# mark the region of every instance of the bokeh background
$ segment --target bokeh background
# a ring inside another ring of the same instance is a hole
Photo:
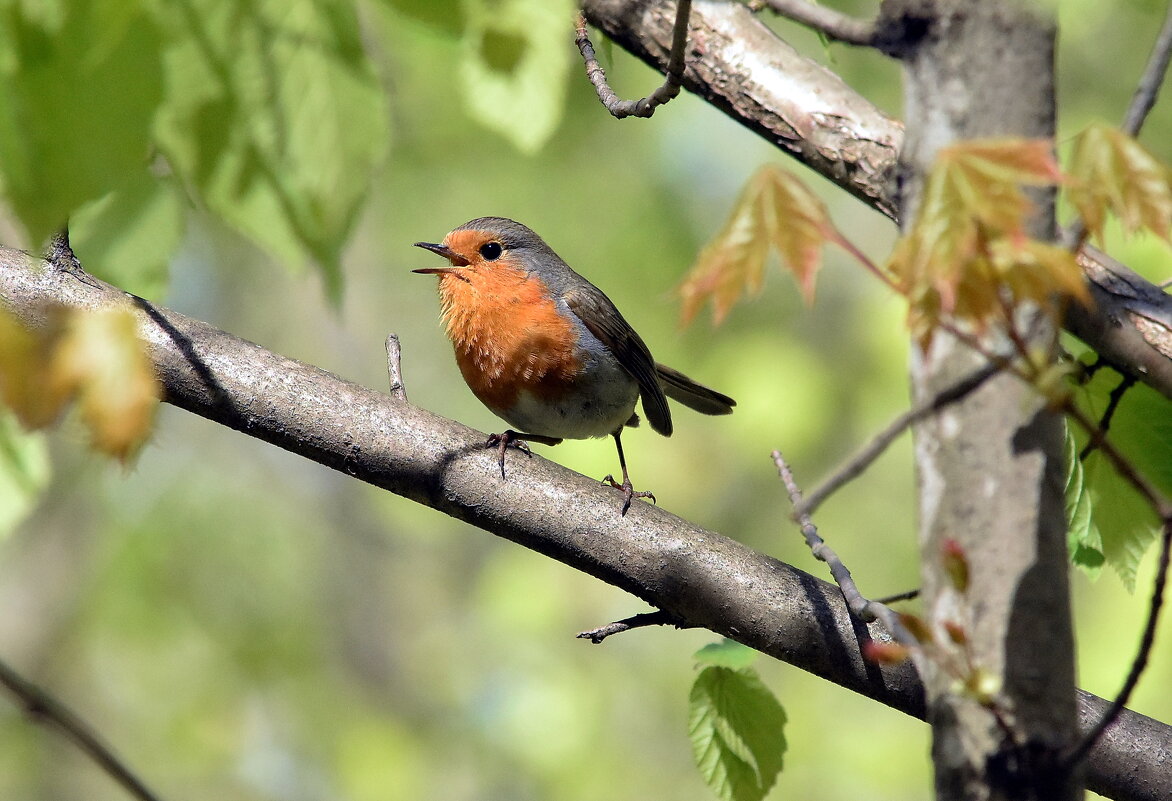
[[[518,799],[710,799],[692,761],[686,703],[697,649],[717,638],[704,631],[640,630],[591,646],[573,634],[646,609],[637,599],[525,549],[176,409],[163,408],[153,441],[127,470],[89,451],[81,426],[67,419],[51,437],[53,484],[31,517],[0,545],[0,656],[74,706],[163,797],[234,799]],[[642,427],[624,437],[636,486],[653,488],[663,507],[822,576],[793,526],[768,453],[780,447],[810,487],[908,404],[902,305],[838,252],[828,252],[815,303],[806,308],[788,277],[773,269],[762,292],[714,329],[706,318],[681,329],[674,288],[756,167],[781,155],[692,96],[684,95],[649,120],[611,120],[575,70],[562,121],[550,143],[530,157],[468,118],[455,90],[460,43],[375,2],[363,19],[377,50],[392,112],[392,150],[345,255],[343,300],[331,307],[315,272],[285,270],[213,220],[190,211],[163,303],[270,348],[372,387],[386,387],[384,336],[398,333],[411,402],[489,432],[501,426],[465,389],[438,321],[434,279],[410,274],[435,258],[411,247],[482,214],[513,217],[537,229],[568,262],[605,290],[662,360],[738,398],[736,415],[715,420],[681,411],[670,441]],[[925,800],[932,796],[926,725],[763,657],[755,665],[788,712],[786,765],[772,798]],[[1120,120],[1163,13],[1159,2],[1061,3],[1062,141],[1092,119]],[[869,595],[891,594],[917,585],[913,472],[906,438],[819,512],[817,522]],[[55,733],[33,724],[6,700],[0,703],[0,799],[119,799],[124,793]],[[1103,696],[1116,693],[1138,640],[1155,560],[1148,554],[1133,596],[1108,569],[1095,582],[1075,573],[1080,685]],[[899,71],[880,55],[824,46],[800,29],[776,22],[784,35],[888,111],[900,113]],[[824,197],[841,228],[878,261],[894,241],[890,222],[793,164]],[[1164,619],[1157,652],[1131,706],[1171,721],[1172,622]],[[615,470],[613,445],[599,439],[534,450],[593,477]],[[1172,277],[1166,246],[1113,238],[1110,250],[1156,281]],[[615,49],[607,64],[622,95],[642,96],[659,83],[654,72]],[[1154,114],[1143,140],[1163,158],[1172,161],[1172,115],[1165,103]]]

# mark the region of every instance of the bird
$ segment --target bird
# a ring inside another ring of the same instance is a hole
[[[654,360],[648,346],[601,290],[573,270],[537,233],[517,221],[500,217],[479,217],[451,230],[440,243],[418,242],[413,244],[447,259],[447,265],[414,269],[415,273],[437,275],[442,319],[463,378],[476,397],[512,428],[489,437],[484,447],[498,447],[498,460],[503,480],[506,450],[511,446],[529,454],[528,441],[554,446],[564,440],[613,436],[622,473],[621,483],[610,474],[601,481],[623,492],[621,515],[625,517],[634,497],[655,500],[653,493],[633,491],[621,440],[622,430],[640,423],[635,408],[638,399],[653,431],[669,437],[674,429],[667,397],[706,415],[731,414],[736,401]]]

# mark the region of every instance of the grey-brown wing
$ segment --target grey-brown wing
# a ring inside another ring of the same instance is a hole
[[[610,300],[599,290],[591,286],[587,288],[575,288],[565,293],[564,298],[571,311],[581,320],[588,330],[608,348],[636,381],[640,389],[644,413],[653,429],[664,436],[670,436],[673,428],[667,400],[656,371],[656,364],[647,346],[621,315]]]

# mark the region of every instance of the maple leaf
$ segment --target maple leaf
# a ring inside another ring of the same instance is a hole
[[[1130,234],[1145,229],[1168,241],[1172,227],[1172,173],[1139,142],[1119,130],[1103,124],[1092,124],[1075,138],[1069,169],[1071,179],[1068,194],[1091,234],[1101,241],[1108,212],[1117,216]]]
[[[723,228],[702,251],[678,291],[682,299],[681,319],[688,324],[707,300],[712,302],[714,322],[719,323],[742,295],[757,292],[762,286],[766,260],[771,248],[779,253],[786,268],[792,272],[808,304],[813,300],[816,274],[821,265],[821,250],[826,241],[843,242],[844,238],[833,226],[823,202],[795,176],[775,165],[765,165],[748,181]]]
[[[1025,226],[1034,209],[1024,187],[1053,185],[1063,180],[1047,140],[1010,139],[966,141],[943,149],[927,177],[916,217],[906,234],[897,242],[887,266],[897,289],[909,299],[908,324],[914,338],[925,348],[944,319],[963,321],[979,334],[996,322],[1006,322],[1007,306],[1030,300],[1051,309],[1055,296],[1070,296],[1087,303],[1090,298],[1073,256],[1029,237]]]

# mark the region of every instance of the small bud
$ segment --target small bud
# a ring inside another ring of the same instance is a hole
[[[968,643],[968,639],[967,634],[962,625],[954,621],[946,621],[943,625],[950,639],[954,644],[962,646]]]
[[[909,658],[911,652],[908,648],[897,643],[889,642],[866,641],[863,647],[863,658],[870,662],[882,665],[893,665],[902,663]]]
[[[935,641],[935,637],[927,622],[918,616],[910,614],[900,614],[899,619],[904,628],[920,643],[930,643]]]
[[[969,584],[969,568],[966,554],[960,543],[954,539],[949,538],[944,541],[942,549],[943,566],[956,590],[962,593],[967,591]]]

